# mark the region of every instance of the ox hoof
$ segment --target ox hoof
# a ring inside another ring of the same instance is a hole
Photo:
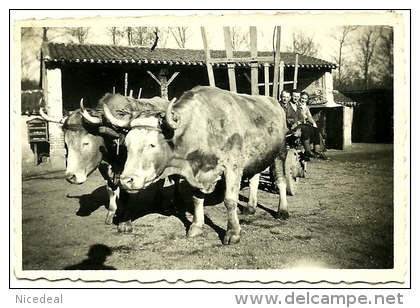
[[[281,210],[277,213],[276,218],[276,219],[285,220],[289,218],[289,214],[288,211]]]
[[[236,244],[240,242],[240,236],[237,231],[227,231],[225,237],[224,235],[223,244],[225,245]]]
[[[128,222],[120,222],[118,226],[118,233],[131,233],[133,231],[133,227],[132,226],[131,221],[126,221]]]
[[[105,221],[105,224],[110,225],[113,223],[114,214],[108,214]]]
[[[195,237],[202,234],[203,232],[202,228],[197,226],[193,224],[192,224],[189,229],[188,234],[187,232],[187,237]]]
[[[245,207],[244,206],[242,213],[242,214],[247,215],[254,215],[256,211],[257,210],[253,207],[249,206]]]

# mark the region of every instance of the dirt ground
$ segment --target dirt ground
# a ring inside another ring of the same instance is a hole
[[[224,246],[221,241],[227,222],[226,210],[222,202],[223,197],[219,188],[206,202],[204,235],[194,238],[187,238],[186,234],[191,220],[190,204],[185,200],[185,206],[176,208],[169,202],[173,193],[173,186],[164,187],[165,206],[160,209],[152,204],[153,188],[130,197],[131,210],[134,216],[134,231],[130,234],[118,234],[116,225],[105,225],[107,196],[103,179],[96,170],[83,185],[71,185],[65,181],[63,171],[51,171],[47,162],[37,166],[25,164],[22,169],[22,270],[108,269],[125,270],[205,270],[228,269],[290,269],[305,265],[329,269],[393,269],[394,257],[393,150],[393,145],[355,144],[348,151],[328,150],[329,161],[312,160],[308,164],[308,177],[299,181],[297,195],[288,197],[290,219],[283,221],[274,219],[279,197],[269,190],[267,173],[261,178],[257,212],[252,216],[239,215],[242,230],[240,244]],[[239,203],[245,204],[248,191],[247,186],[241,192]],[[188,196],[188,187],[183,186],[184,197]]]

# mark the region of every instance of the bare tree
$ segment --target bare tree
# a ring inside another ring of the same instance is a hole
[[[132,30],[131,44],[133,45],[140,46],[145,46],[152,45],[154,41],[155,37],[154,31],[153,28],[149,27],[133,27]]]
[[[125,34],[126,32],[128,46],[131,46],[132,45],[133,35],[133,28],[131,27],[127,27],[125,30]]]
[[[338,46],[337,53],[337,55],[333,57],[334,60],[338,66],[336,76],[337,89],[338,88],[339,90],[342,86],[344,81],[343,73],[343,69],[345,61],[344,61],[343,57],[344,47],[349,45],[350,43],[348,39],[349,34],[358,28],[356,27],[358,26],[343,26],[339,32],[336,32],[331,35],[332,38]]]
[[[71,42],[72,42],[76,41],[77,43],[84,44],[86,41],[89,35],[89,33],[90,27],[74,27],[70,28],[65,28],[65,33],[71,38],[69,38]]]
[[[302,54],[315,57],[317,56],[319,49],[319,44],[317,44],[314,40],[314,34],[310,35],[306,35],[308,34],[302,29],[296,29],[296,30],[292,32],[292,46],[287,47],[286,50],[290,52]]]
[[[110,36],[111,42],[114,45],[118,45],[121,39],[123,38],[124,34],[124,30],[123,28],[113,27],[108,27],[107,29],[106,27],[107,33]]]
[[[378,41],[382,34],[382,27],[370,26],[366,27],[360,38],[357,40],[358,50],[358,58],[362,72],[362,76],[364,83],[364,89],[369,89],[369,78],[370,70],[374,54]]]
[[[245,48],[249,50],[250,41],[249,36],[249,32],[242,31],[240,27],[230,27],[231,35],[232,47],[233,51],[236,51]]]
[[[159,45],[161,48],[165,48],[167,43],[168,37],[169,39],[169,33],[170,29],[169,27],[165,28],[158,28],[158,27],[154,29],[156,29],[159,37]]]
[[[381,68],[382,73],[383,72],[384,76],[382,77],[382,81],[383,85],[388,86],[386,87],[392,86],[394,74],[394,53],[393,51],[394,47],[394,43],[393,28],[387,28],[383,29],[378,46],[377,59],[377,63]]]
[[[192,34],[188,35],[187,34],[188,27],[170,27],[169,29],[177,44],[179,48],[185,48],[187,40],[192,36]]]

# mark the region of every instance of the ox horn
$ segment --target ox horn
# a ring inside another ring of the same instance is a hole
[[[92,116],[88,113],[84,107],[83,102],[83,97],[80,102],[80,106],[82,113],[83,118],[89,123],[94,125],[98,125],[102,123],[102,121],[100,118]]]
[[[103,134],[106,134],[115,138],[119,138],[120,135],[119,134],[109,127],[104,126],[100,126],[102,127],[99,127],[99,132]]]
[[[169,127],[173,129],[174,130],[178,128],[179,124],[179,119],[174,119],[173,111],[172,109],[174,104],[176,100],[176,98],[173,98],[168,105],[165,114],[165,119]]]
[[[43,107],[40,107],[39,112],[40,116],[45,120],[49,122],[58,123],[62,124],[62,122],[63,118],[60,118],[60,119],[52,117],[46,114]]]
[[[113,125],[119,127],[128,127],[129,123],[129,120],[117,119],[119,118],[114,117],[109,109],[105,103],[103,106],[104,114],[108,121]]]

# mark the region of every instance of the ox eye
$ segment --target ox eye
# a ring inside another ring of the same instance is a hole
[[[151,148],[155,148],[157,146],[154,144],[150,144],[149,147]]]
[[[89,144],[89,142],[83,142],[83,146],[88,146]]]

